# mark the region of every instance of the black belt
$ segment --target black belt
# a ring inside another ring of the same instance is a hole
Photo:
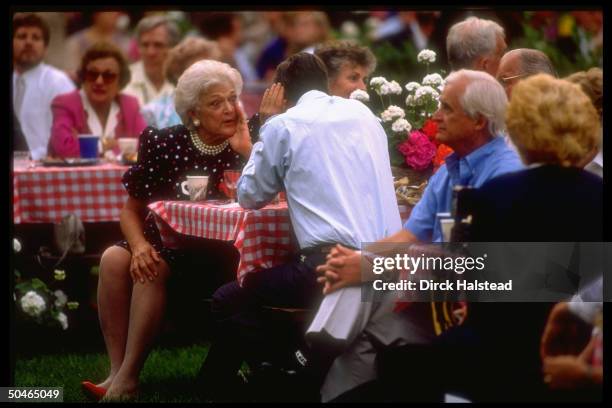
[[[330,252],[337,244],[335,243],[331,243],[333,244],[325,243],[327,244],[322,244],[302,249],[298,252],[302,255],[306,255],[307,256],[320,253],[326,254]],[[348,248],[355,250],[357,250],[356,248],[347,245],[341,244],[342,245]]]

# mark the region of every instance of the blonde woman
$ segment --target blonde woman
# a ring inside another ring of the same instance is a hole
[[[481,205],[473,223],[473,231],[476,236],[488,240],[517,241],[597,241],[602,239],[603,212],[602,203],[603,192],[602,179],[580,168],[585,159],[599,148],[601,141],[600,122],[598,114],[588,96],[576,85],[545,74],[540,74],[521,81],[515,86],[506,114],[506,123],[509,135],[525,164],[529,166],[527,170],[499,177],[482,186],[480,193]]]

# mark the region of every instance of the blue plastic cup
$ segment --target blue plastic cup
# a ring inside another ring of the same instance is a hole
[[[88,134],[82,134],[78,136],[80,151],[80,157],[86,159],[93,159],[98,158],[99,150],[98,152],[99,136]]]

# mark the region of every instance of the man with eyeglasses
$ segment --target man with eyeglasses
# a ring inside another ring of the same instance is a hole
[[[180,36],[178,28],[174,22],[167,17],[162,15],[147,16],[139,22],[135,30],[141,56],[141,60],[130,66],[131,80],[124,92],[133,95],[138,99],[140,107],[158,98],[172,95],[174,87],[166,78],[164,66],[169,50],[179,42]]]
[[[500,62],[496,77],[504,88],[509,99],[511,98],[512,88],[521,80],[533,75],[540,73],[544,73],[556,77],[556,73],[548,56],[541,51],[534,49],[521,48],[509,51],[503,56]]]
[[[13,18],[13,76],[12,83],[13,121],[14,125],[13,150],[29,150],[33,160],[40,160],[46,156],[52,122],[51,102],[55,96],[75,90],[75,85],[64,72],[42,62],[50,40],[49,27],[43,19],[34,13],[16,13]]]

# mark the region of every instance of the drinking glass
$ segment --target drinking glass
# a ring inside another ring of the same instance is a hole
[[[237,170],[224,170],[223,175],[224,185],[226,189],[226,193],[232,202],[236,202],[237,183],[240,177],[241,172]]]

